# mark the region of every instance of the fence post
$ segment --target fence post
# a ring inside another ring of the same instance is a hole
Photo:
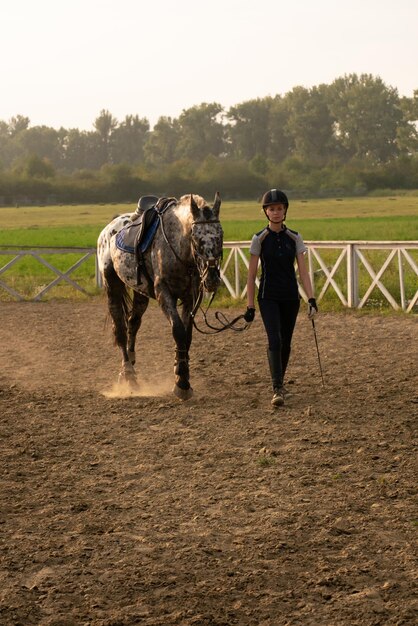
[[[347,243],[347,292],[348,308],[357,308],[359,301],[358,271],[358,262],[356,245],[353,243]]]
[[[236,298],[239,298],[240,294],[240,277],[239,264],[238,249],[239,248],[235,247],[234,252],[234,256],[235,284],[235,288]]]
[[[398,249],[397,253],[398,259],[399,280],[400,288],[400,292],[401,306],[402,310],[406,310],[406,301],[405,290],[404,277],[402,259],[402,250]]]

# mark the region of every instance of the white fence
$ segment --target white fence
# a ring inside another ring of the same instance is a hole
[[[386,300],[393,309],[416,313],[418,306],[418,241],[386,242],[354,241],[307,241],[308,252],[307,257],[309,271],[318,303],[328,295],[336,298],[346,307],[360,309],[371,302]],[[40,300],[47,292],[60,283],[65,283],[84,293],[88,293],[70,274],[91,258],[95,259],[96,286],[101,287],[101,278],[97,270],[96,250],[92,248],[47,248],[15,249],[2,247],[0,251],[0,255],[11,257],[0,269],[0,277],[4,274],[23,257],[30,256],[57,275],[52,281],[38,289],[34,296],[25,297],[0,278],[0,287],[16,300]],[[233,241],[224,243],[224,258],[221,270],[221,276],[228,293],[235,299],[243,299],[246,294],[246,281],[250,241]],[[43,258],[44,256],[70,254],[78,254],[82,256],[65,271],[61,271]],[[306,297],[301,286],[301,295],[306,301]]]
[[[305,241],[308,248],[307,258],[309,271],[317,300],[320,302],[328,292],[334,292],[342,304],[349,308],[361,308],[372,299],[374,292],[378,291],[396,311],[400,309],[410,313],[418,304],[418,241],[386,242],[356,241]],[[221,275],[224,283],[231,296],[237,299],[244,298],[246,294],[246,271],[248,267],[248,253],[250,241],[242,242],[225,242],[224,247],[229,250],[223,263]],[[384,273],[391,275],[386,286],[384,283]],[[306,300],[306,295],[300,285],[301,296]],[[368,258],[368,253],[372,253],[373,260]]]
[[[53,248],[24,248],[20,249],[0,247],[0,256],[7,256],[12,257],[7,263],[0,267],[0,276],[2,275],[25,257],[29,257],[34,259],[53,273],[57,275],[50,283],[41,286],[37,291],[36,295],[29,297],[25,297],[13,287],[0,279],[0,288],[7,292],[14,299],[20,301],[39,301],[47,292],[60,283],[65,282],[82,293],[89,293],[74,279],[69,275],[89,259],[94,257],[96,270],[95,269],[96,285],[100,279],[97,265],[96,248],[63,248],[59,247]],[[42,257],[52,255],[79,254],[83,255],[73,265],[63,272]]]

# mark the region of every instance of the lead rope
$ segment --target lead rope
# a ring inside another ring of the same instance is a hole
[[[217,334],[226,330],[232,330],[235,332],[242,332],[250,327],[251,323],[246,322],[243,326],[238,327],[234,326],[237,322],[245,318],[243,314],[236,316],[233,320],[229,321],[227,317],[222,312],[216,311],[215,313],[215,317],[222,326],[214,326],[208,321],[207,316],[208,311],[213,301],[216,292],[213,292],[205,311],[203,309],[200,305],[203,297],[203,290],[202,285],[200,285],[199,292],[199,296],[193,309],[190,315],[193,321],[194,328],[202,334],[210,335]],[[209,331],[203,330],[196,324],[195,316],[199,307],[203,316],[206,326],[212,330]]]

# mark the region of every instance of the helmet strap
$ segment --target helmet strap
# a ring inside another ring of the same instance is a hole
[[[285,222],[287,214],[287,209],[285,209],[284,216],[283,220],[277,221],[271,220],[273,219],[268,218],[265,207],[263,207],[263,210],[268,221],[274,224],[282,224]]]

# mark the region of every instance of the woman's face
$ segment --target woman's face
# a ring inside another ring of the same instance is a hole
[[[280,203],[276,203],[278,204],[273,204],[266,207],[266,211],[268,219],[272,222],[284,221],[286,210],[285,205]]]

